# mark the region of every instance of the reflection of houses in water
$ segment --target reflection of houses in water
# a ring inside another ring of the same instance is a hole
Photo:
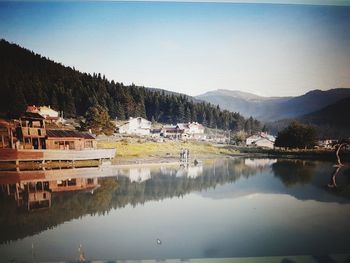
[[[92,193],[99,186],[97,177],[84,177],[70,178],[65,176],[61,177],[57,176],[55,179],[51,178],[39,178],[42,173],[34,172],[27,172],[23,173],[9,173],[2,177],[0,181],[0,191],[9,196],[12,196],[16,201],[18,207],[22,207],[29,211],[51,208],[51,199],[53,193],[73,191],[88,191]]]
[[[130,168],[125,175],[125,176],[129,177],[130,181],[133,182],[141,182],[151,179],[151,173],[150,168],[144,167],[141,167],[137,168]],[[124,175],[123,173],[122,175]]]
[[[161,173],[165,175],[171,176],[182,177],[195,178],[202,175],[203,173],[203,166],[201,165],[197,165],[193,166],[189,165],[182,165],[179,167],[165,167],[167,166],[161,167]]]
[[[203,167],[202,165],[198,165],[196,166],[181,166],[179,170],[176,173],[176,177],[180,177],[185,176],[189,178],[195,178],[202,175],[203,173]]]
[[[263,168],[268,167],[277,162],[277,159],[266,159],[268,158],[258,159],[259,158],[251,159],[248,158],[244,159],[244,164],[250,167],[255,168]]]

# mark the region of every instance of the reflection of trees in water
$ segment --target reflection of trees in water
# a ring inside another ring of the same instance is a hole
[[[274,175],[278,177],[282,181],[284,185],[288,187],[297,184],[305,184],[310,182],[315,172],[316,165],[315,162],[305,160],[301,160],[280,159],[276,163],[272,164],[272,168]]]
[[[341,165],[343,166],[335,166],[329,182],[327,186],[330,191],[334,194],[345,197],[350,198],[350,168],[349,166],[345,166]]]
[[[181,177],[176,177],[177,168],[173,168],[173,170],[168,173],[160,169],[153,170],[151,173],[151,179],[140,182],[132,182],[126,177],[116,177],[100,178],[98,183],[102,186],[93,192],[94,194],[83,192],[74,192],[52,193],[52,205],[50,209],[29,213],[17,209],[15,201],[9,198],[0,198],[0,208],[2,212],[0,219],[0,242],[2,243],[32,235],[56,226],[64,222],[81,217],[85,215],[106,214],[111,210],[121,208],[130,205],[135,206],[153,200],[161,200],[165,198],[181,197],[193,191],[201,191],[205,189],[214,188],[219,185],[237,181],[241,177],[247,177],[255,175],[262,168],[251,167],[244,164],[244,159],[233,159],[229,160],[218,160],[206,163],[203,169],[202,175],[194,178],[185,176]]]

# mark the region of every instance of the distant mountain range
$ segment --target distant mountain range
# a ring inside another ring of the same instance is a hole
[[[298,116],[294,118],[283,119],[271,122],[266,122],[265,124],[269,131],[274,134],[286,127],[293,121],[298,121],[306,124],[310,124],[316,127],[318,131],[318,135],[322,138],[327,138],[338,139],[350,137],[350,120],[346,115],[350,110],[350,97],[346,98],[338,101],[319,110],[304,115]]]
[[[300,96],[292,97],[263,97],[253,94],[240,91],[222,90],[211,91],[195,97],[195,98],[209,102],[231,111],[240,112],[242,115],[247,117],[252,116],[262,121],[269,122],[285,119],[296,118],[315,112],[315,114],[322,109],[333,104],[342,99],[350,97],[350,88],[338,88],[325,91],[318,90],[314,90]]]

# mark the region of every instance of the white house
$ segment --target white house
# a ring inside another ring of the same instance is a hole
[[[193,122],[188,124],[189,129],[189,133],[192,134],[204,134],[204,131],[205,129],[203,125],[196,122]]]
[[[338,140],[330,139],[326,139],[322,140],[319,140],[317,144],[319,148],[331,149],[335,146],[334,145],[337,141]]]
[[[128,121],[118,125],[117,123],[117,128],[120,134],[125,134],[144,135],[150,135],[151,123],[151,122],[141,117],[138,117],[134,118],[130,117],[130,119]]]
[[[246,145],[249,146],[253,146],[267,148],[274,148],[275,137],[266,133],[262,132],[258,134],[256,134],[251,136],[246,139]]]
[[[204,133],[204,131],[205,129],[203,125],[196,122],[191,122],[193,123],[179,123],[176,125],[176,129],[181,133],[181,138],[184,139],[194,139],[196,140],[205,139],[206,137]]]

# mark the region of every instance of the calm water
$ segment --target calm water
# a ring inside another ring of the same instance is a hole
[[[43,261],[48,260],[77,260],[81,253],[87,260],[146,259],[173,259],[244,257],[290,255],[350,254],[350,169],[344,166],[332,181],[334,169],[331,162],[272,159],[250,159],[238,158],[209,161],[189,168],[171,166],[117,170],[108,168],[67,171],[27,172],[16,174],[0,173],[0,182],[2,186],[0,202],[0,255],[3,260]],[[77,251],[80,244],[82,252]]]

